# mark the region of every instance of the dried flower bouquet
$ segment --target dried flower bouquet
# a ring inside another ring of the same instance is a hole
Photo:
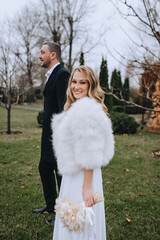
[[[94,215],[93,209],[89,207],[85,207],[84,201],[83,203],[77,204],[65,198],[60,198],[56,199],[55,211],[61,220],[61,221],[66,228],[70,231],[77,231],[81,232],[84,231],[85,225],[85,223],[89,223],[91,225],[93,224],[92,219]],[[99,191],[95,191],[97,192],[94,192],[96,200],[96,203],[103,201],[104,201],[104,199]]]

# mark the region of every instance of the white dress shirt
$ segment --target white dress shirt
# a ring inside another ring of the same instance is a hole
[[[53,71],[60,63],[59,62],[52,67],[52,68],[47,71],[45,75],[47,79],[46,80],[46,84],[50,76]]]

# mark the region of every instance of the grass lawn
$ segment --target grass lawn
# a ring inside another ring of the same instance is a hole
[[[148,133],[143,130],[134,135],[119,135],[115,136],[116,146],[116,151],[113,159],[107,167],[103,168],[103,179],[105,200],[106,218],[107,240],[156,240],[160,239],[160,158],[155,158],[150,152],[160,149],[160,134]],[[45,220],[50,219],[53,215],[41,214],[33,214],[31,209],[45,205],[44,201],[42,188],[38,170],[38,164],[40,156],[40,149],[41,129],[37,124],[36,116],[38,111],[18,109],[12,109],[12,131],[20,131],[23,133],[16,135],[0,135],[0,240],[52,240],[53,228],[45,224]],[[6,130],[6,110],[0,107],[0,131]]]

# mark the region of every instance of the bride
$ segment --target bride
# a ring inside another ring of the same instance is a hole
[[[57,162],[59,171],[62,176],[62,180],[59,198],[66,198],[76,203],[80,203],[84,201],[86,207],[91,207],[94,213],[93,224],[88,231],[86,225],[84,231],[79,232],[77,231],[70,231],[65,227],[63,225],[60,219],[56,213],[53,237],[53,240],[91,240],[95,239],[100,240],[106,240],[105,216],[104,201],[96,204],[96,200],[94,192],[98,190],[103,195],[103,191],[101,167],[107,165],[112,158],[114,153],[114,138],[113,138],[111,122],[107,114],[107,109],[103,102],[104,98],[104,93],[100,86],[98,77],[90,67],[84,66],[78,66],[73,72],[70,78],[67,91],[67,100],[62,113],[53,116],[52,122],[53,140],[52,142],[54,151],[57,158]]]

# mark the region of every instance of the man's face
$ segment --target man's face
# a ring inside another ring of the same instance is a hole
[[[40,52],[39,58],[41,62],[41,66],[45,68],[50,69],[51,63],[52,54],[49,50],[48,45],[43,45]]]

